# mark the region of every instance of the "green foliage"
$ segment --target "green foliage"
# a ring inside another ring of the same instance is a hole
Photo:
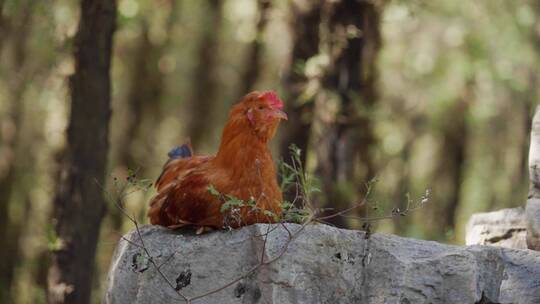
[[[221,193],[214,187],[215,186],[211,184],[208,188],[208,192],[214,196],[221,196]]]
[[[210,185],[207,190],[210,194],[218,198],[222,203],[220,208],[220,212],[223,213],[230,211],[236,210],[244,207],[248,207],[252,209],[256,209],[256,202],[255,198],[251,197],[246,201],[240,199],[232,195],[222,193],[217,190],[214,185]]]
[[[282,208],[282,221],[284,222],[301,224],[306,222],[310,215],[310,211],[305,208],[301,208],[297,207],[293,204],[287,201],[284,201],[281,206]]]
[[[289,191],[293,187],[297,192],[297,198],[301,199],[306,206],[311,204],[313,194],[320,192],[320,183],[317,178],[306,171],[301,161],[301,155],[302,151],[294,144],[289,145],[290,159],[290,164],[281,159],[278,165],[278,169],[281,180],[281,188],[283,192]]]
[[[248,204],[253,200],[250,200],[246,202],[235,197],[231,195],[223,195],[224,199],[224,202],[221,207],[220,210],[222,213],[233,209],[245,207],[256,207],[252,204]]]
[[[284,222],[303,223],[311,216],[315,214],[316,210],[312,203],[313,194],[320,192],[319,180],[314,176],[308,173],[305,169],[301,161],[302,150],[294,144],[290,144],[289,148],[290,164],[281,159],[278,164],[278,170],[281,182],[280,186],[283,193],[294,191],[295,195],[292,202],[286,201],[282,202],[282,217]]]
[[[212,195],[218,198],[223,202],[220,208],[220,213],[226,213],[228,218],[226,218],[225,223],[225,227],[232,219],[236,222],[240,222],[240,215],[239,213],[242,208],[248,208],[250,212],[262,212],[266,216],[271,217],[274,221],[278,221],[280,217],[276,214],[268,210],[265,210],[258,207],[256,199],[254,197],[250,197],[247,201],[240,199],[232,195],[222,193],[217,190],[214,185],[210,185],[207,190]]]

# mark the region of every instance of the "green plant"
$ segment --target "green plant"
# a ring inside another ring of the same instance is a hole
[[[214,185],[210,185],[207,190],[212,195],[218,198],[222,203],[220,210],[221,213],[225,213],[226,215],[224,219],[224,227],[229,228],[231,223],[241,224],[241,212],[242,208],[248,208],[249,212],[260,212],[266,216],[272,218],[275,222],[279,221],[280,217],[276,214],[271,211],[262,209],[257,206],[257,202],[255,198],[251,197],[247,200],[243,200],[236,197],[232,195],[222,193],[217,190]]]
[[[316,208],[314,207],[312,198],[314,194],[321,191],[319,187],[319,182],[317,178],[307,172],[304,167],[301,160],[301,155],[302,151],[294,144],[289,145],[290,157],[290,162],[285,162],[282,158],[278,164],[278,168],[281,182],[280,184],[282,192],[286,193],[294,191],[294,197],[291,202],[286,200],[282,202],[282,218],[284,222],[303,223],[311,216],[315,216]]]

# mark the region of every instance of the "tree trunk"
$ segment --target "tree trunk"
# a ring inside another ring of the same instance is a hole
[[[194,90],[190,105],[190,119],[187,131],[195,148],[200,147],[206,138],[212,128],[212,122],[215,115],[215,103],[217,84],[216,68],[218,56],[218,47],[219,31],[223,18],[221,0],[208,0],[210,7],[206,16],[207,24],[203,24],[204,28],[203,38],[199,47],[199,52],[198,65],[195,72],[194,79]]]
[[[4,10],[5,0],[0,0],[0,55],[5,41],[6,23],[6,18],[5,18],[3,10]]]
[[[142,32],[134,53],[133,68],[131,74],[131,81],[126,103],[129,113],[129,117],[126,121],[126,134],[119,139],[116,164],[122,172],[126,172],[130,169],[138,172],[139,176],[145,176],[146,168],[138,161],[134,152],[138,147],[134,146],[137,139],[145,138],[151,135],[145,133],[154,131],[151,126],[156,125],[160,112],[160,104],[165,88],[164,74],[159,69],[159,61],[162,57],[164,52],[170,45],[172,29],[176,20],[176,1],[171,1],[170,11],[166,26],[167,37],[164,41],[158,44],[150,42],[149,25],[145,16],[141,22]],[[119,232],[125,216],[114,206],[111,211],[113,229]],[[152,149],[151,142],[143,149],[148,152],[143,155],[150,157]]]
[[[439,239],[447,237],[453,238],[455,236],[447,234],[455,228],[456,213],[460,200],[465,167],[467,148],[468,135],[469,133],[466,118],[471,101],[474,83],[470,80],[464,89],[463,95],[455,103],[445,116],[444,124],[441,131],[442,143],[439,154],[439,164],[434,174],[433,179],[436,183],[433,190],[435,203],[429,207],[434,212],[432,216],[429,224],[431,228],[427,229],[430,238]]]
[[[126,102],[130,111],[129,119],[126,126],[127,133],[125,137],[126,142],[121,145],[118,158],[118,163],[126,168],[137,169],[140,165],[133,154],[134,147],[132,146],[134,139],[140,137],[145,125],[147,119],[152,126],[159,113],[159,105],[165,88],[164,75],[159,69],[159,61],[170,44],[172,28],[176,18],[176,1],[171,1],[170,11],[166,27],[167,38],[159,44],[153,43],[150,39],[150,28],[147,20],[143,19],[141,23],[142,33],[135,52],[133,66],[131,82]]]
[[[459,205],[460,197],[462,186],[464,171],[464,166],[466,155],[467,129],[465,117],[465,113],[466,109],[459,109],[455,115],[452,115],[452,123],[454,126],[444,131],[443,135],[442,160],[441,166],[436,174],[442,174],[447,175],[447,179],[443,179],[438,185],[446,184],[448,188],[444,193],[447,193],[443,208],[440,213],[436,218],[436,226],[441,227],[443,230],[439,232],[439,236],[444,236],[444,234],[455,227],[455,221],[456,211]]]
[[[24,94],[31,76],[26,67],[28,51],[27,44],[33,19],[34,3],[26,1],[14,18],[13,30],[16,31],[16,35],[10,35],[11,49],[13,56],[13,65],[9,66],[11,72],[8,101],[10,101],[8,114],[0,123],[13,131],[0,134],[0,140],[3,152],[0,156],[4,159],[5,167],[0,167],[0,215],[0,239],[4,241],[3,250],[0,251],[0,303],[12,302],[11,291],[15,267],[18,260],[20,229],[19,223],[15,223],[9,216],[11,198],[17,184],[17,166],[20,162],[29,160],[28,154],[21,158],[17,150],[20,144],[23,125],[24,107]],[[7,33],[2,31],[0,38],[5,37]]]
[[[512,181],[516,181],[511,187],[510,202],[520,202],[528,189],[520,185],[527,185],[529,181],[528,176],[528,163],[529,141],[529,135],[531,130],[533,105],[534,105],[537,99],[537,79],[536,72],[530,70],[529,74],[528,89],[523,92],[514,92],[515,100],[520,102],[516,106],[516,110],[519,109],[519,116],[521,117],[522,123],[519,136],[521,149],[518,164],[510,177]]]
[[[395,100],[389,105],[397,119],[394,123],[402,130],[400,132],[403,136],[404,143],[400,153],[400,163],[397,167],[389,158],[385,163],[393,169],[391,169],[397,176],[397,181],[389,196],[391,204],[391,208],[398,208],[405,211],[410,205],[408,198],[415,199],[418,195],[413,193],[413,174],[414,169],[411,164],[414,149],[417,138],[420,138],[425,131],[424,129],[426,117],[424,113],[408,111],[406,105],[405,99],[400,98]],[[403,236],[408,236],[409,229],[412,227],[413,220],[412,216],[398,216],[393,218],[393,233]]]
[[[126,122],[126,133],[124,137],[125,141],[119,148],[118,161],[119,165],[132,169],[137,169],[141,166],[136,160],[133,154],[133,148],[132,144],[139,134],[145,116],[155,113],[158,107],[159,101],[163,86],[162,75],[158,70],[158,63],[159,57],[156,56],[156,50],[149,37],[149,26],[147,22],[143,21],[141,26],[142,30],[134,56],[131,74],[131,81],[126,103],[129,109],[129,117]]]
[[[116,2],[109,0],[82,0],[80,21],[75,43],[75,72],[70,79],[71,108],[67,138],[67,145],[61,164],[61,170],[54,200],[53,215],[59,247],[53,254],[48,277],[48,299],[50,303],[89,303],[94,269],[94,259],[101,221],[105,211],[105,205],[102,187],[106,166],[110,112],[110,96],[111,92],[110,71],[113,35],[116,25]]]
[[[323,80],[323,93],[319,95],[316,104],[317,119],[321,125],[320,135],[315,144],[317,148],[317,174],[322,177],[324,191],[327,195],[327,205],[335,209],[343,209],[359,199],[358,194],[365,191],[364,184],[374,177],[374,166],[370,150],[375,141],[372,129],[371,112],[377,98],[375,82],[377,78],[376,66],[377,56],[381,44],[380,29],[380,8],[376,3],[367,1],[342,0],[328,4],[327,15],[326,34],[323,41],[325,51],[330,59]],[[337,226],[347,226],[343,218],[336,217],[330,221]]]
[[[306,2],[298,1],[292,1],[291,6],[292,15],[290,27],[292,35],[293,47],[289,64],[289,68],[286,72],[284,84],[286,105],[286,112],[289,118],[287,122],[287,132],[283,132],[280,142],[280,155],[287,163],[291,164],[289,147],[293,144],[299,147],[302,152],[301,157],[301,161],[305,166],[308,150],[309,138],[310,138],[314,99],[307,91],[308,83],[310,81],[304,70],[297,67],[305,67],[306,62],[318,54],[320,41],[319,32],[319,25],[321,21],[321,14],[324,0]],[[285,199],[293,202],[295,193],[292,189],[284,194]]]
[[[6,168],[2,168],[2,173],[0,176],[0,239],[3,240],[3,248],[0,252],[0,303],[7,303],[12,302],[11,295],[11,289],[14,272],[14,250],[16,250],[18,241],[15,239],[13,222],[9,215],[9,206],[11,201],[11,197],[15,186],[15,176],[16,178],[15,165],[17,162],[16,151],[17,143],[19,139],[20,128],[22,127],[20,123],[22,114],[22,100],[14,100],[14,107],[10,118],[4,118],[3,123],[12,124],[14,131],[10,138],[2,138],[3,146],[4,150],[2,156],[6,160]]]
[[[261,69],[261,54],[263,50],[263,37],[267,22],[271,6],[271,0],[257,0],[258,8],[258,18],[256,26],[256,36],[249,48],[245,68],[243,74],[240,79],[240,87],[239,98],[254,89],[257,79]]]
[[[397,204],[397,207],[401,210],[405,210],[407,207],[407,194],[409,194],[410,185],[411,177],[411,169],[410,164],[411,156],[411,152],[413,145],[413,141],[411,138],[407,138],[401,154],[401,165],[398,170],[398,180],[395,191],[391,197],[393,203]],[[410,227],[410,217],[402,217],[401,216],[393,218],[394,226],[394,233],[400,235],[405,236],[407,232],[407,228]]]

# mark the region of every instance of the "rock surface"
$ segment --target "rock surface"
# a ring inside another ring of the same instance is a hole
[[[527,249],[526,234],[527,236],[527,223],[524,208],[514,208],[504,209],[492,212],[473,214],[469,220],[466,231],[466,245],[489,245],[520,249]]]
[[[526,210],[526,222],[527,232],[526,241],[529,249],[540,251],[540,199],[536,198],[531,198],[527,201]]]
[[[504,303],[525,304],[540,303],[540,252],[481,246],[461,247],[374,233],[368,239],[363,232],[338,229],[324,225],[308,225],[289,245],[283,256],[272,263],[261,267],[242,279],[238,279],[256,265],[262,255],[268,260],[277,255],[287,243],[288,233],[281,225],[270,232],[265,244],[262,236],[268,231],[269,225],[255,225],[227,232],[215,232],[197,236],[190,232],[173,231],[153,226],[143,226],[140,231],[146,247],[163,273],[181,293],[189,297],[195,297],[229,284],[220,291],[192,301],[191,303],[384,303],[392,304],[436,303]],[[130,232],[119,243],[111,264],[104,303],[182,303],[178,296],[146,258],[137,232]],[[294,232],[301,227],[297,225],[289,224],[288,229]]]
[[[529,173],[530,187],[526,209],[527,229],[527,243],[529,248],[540,251],[540,106],[537,106],[535,114],[533,118],[531,129],[531,134],[529,154]]]
[[[530,189],[529,190],[529,198],[540,198],[540,106],[537,106],[532,122],[531,129],[529,152],[528,160],[529,172]]]

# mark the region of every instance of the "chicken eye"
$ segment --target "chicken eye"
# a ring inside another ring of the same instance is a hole
[[[265,108],[263,106],[259,106],[258,108],[259,110],[263,110]]]

